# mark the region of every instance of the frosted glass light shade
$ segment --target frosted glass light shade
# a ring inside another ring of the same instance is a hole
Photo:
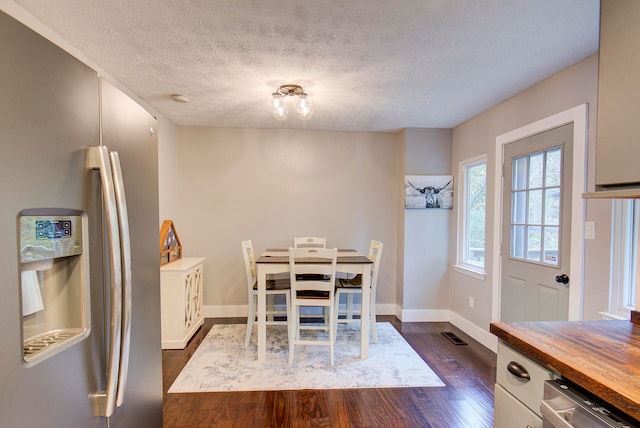
[[[277,92],[272,95],[272,100],[270,100],[269,107],[274,117],[278,120],[285,120],[288,116],[289,110],[287,106],[284,102],[283,96]]]
[[[294,105],[294,108],[298,114],[299,118],[303,120],[308,120],[313,114],[312,104],[308,99],[306,94],[301,94],[303,95],[299,95]]]

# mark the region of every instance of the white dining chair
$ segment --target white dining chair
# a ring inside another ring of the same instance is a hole
[[[353,297],[356,293],[362,295],[362,276],[359,274],[352,278],[342,278],[336,279],[335,309],[336,323],[344,323],[365,322],[359,318],[354,318]],[[368,257],[373,261],[370,272],[371,277],[370,284],[370,314],[371,330],[373,337],[373,343],[378,343],[378,338],[376,326],[376,293],[378,272],[379,268],[383,245],[380,241],[371,240]],[[346,295],[345,310],[341,311],[339,307],[341,295]],[[345,314],[344,318],[340,318],[341,313]]]
[[[316,248],[326,248],[326,237],[317,237],[307,236],[305,237],[294,237],[294,248],[307,248],[311,247]],[[322,318],[324,323],[328,324],[327,313],[326,308],[322,308],[322,314],[306,314],[310,318]],[[303,277],[298,275],[298,279],[303,279],[307,280],[312,279],[319,279],[318,275],[312,275],[308,274]]]
[[[290,282],[289,278],[268,278],[266,286],[267,307],[266,312],[267,318],[266,325],[288,325],[290,318]],[[253,325],[257,323],[257,301],[258,294],[254,252],[251,240],[242,241],[242,247],[244,259],[248,293],[248,310],[247,325],[245,341],[245,347],[249,347]],[[285,295],[286,310],[278,310],[274,309],[274,297],[277,295]],[[285,321],[275,319],[276,315],[287,317]]]
[[[326,237],[294,237],[294,248],[315,247],[326,248]]]
[[[326,248],[326,237],[294,237],[294,248]],[[305,275],[304,279],[318,279],[317,276],[309,275]],[[302,277],[297,277],[300,279]]]
[[[289,324],[289,364],[293,364],[296,345],[325,345],[330,347],[330,364],[334,365],[334,350],[336,329],[335,320],[333,315],[335,284],[334,286],[337,257],[337,249],[315,248],[289,248],[289,255],[291,286],[291,320]],[[315,324],[302,325],[301,318],[300,307],[320,307],[327,310],[327,323],[321,325]],[[328,339],[318,338],[310,338],[300,333],[304,330],[328,330]],[[309,275],[317,279],[301,279],[310,277]]]

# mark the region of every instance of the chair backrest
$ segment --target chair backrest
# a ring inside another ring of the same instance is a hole
[[[291,287],[292,291],[298,291],[303,290],[314,291],[333,292],[337,257],[337,249],[315,248],[289,248],[289,254]],[[313,280],[297,278],[308,278],[312,275]]]
[[[368,257],[374,262],[372,266],[371,273],[371,286],[372,294],[374,293],[376,288],[379,268],[380,264],[380,260],[383,248],[383,243],[379,241],[371,240],[370,247]]]
[[[255,285],[256,279],[255,258],[251,240],[247,240],[242,242],[242,248],[245,266],[245,270],[247,282],[248,289],[252,290],[254,283]]]
[[[294,248],[314,247],[315,248],[326,248],[326,237],[294,237]]]

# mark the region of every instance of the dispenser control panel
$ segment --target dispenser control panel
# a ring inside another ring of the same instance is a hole
[[[36,230],[36,239],[40,240],[43,239],[47,239],[72,238],[72,221],[69,219],[64,219],[60,220],[35,220]]]
[[[65,216],[25,215],[20,217],[20,254],[22,263],[39,260],[70,256],[82,254],[82,217],[73,215]]]

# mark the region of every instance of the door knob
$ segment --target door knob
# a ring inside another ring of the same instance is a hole
[[[555,280],[556,282],[564,284],[568,284],[569,282],[569,278],[567,274],[562,274],[557,276],[556,275]]]

